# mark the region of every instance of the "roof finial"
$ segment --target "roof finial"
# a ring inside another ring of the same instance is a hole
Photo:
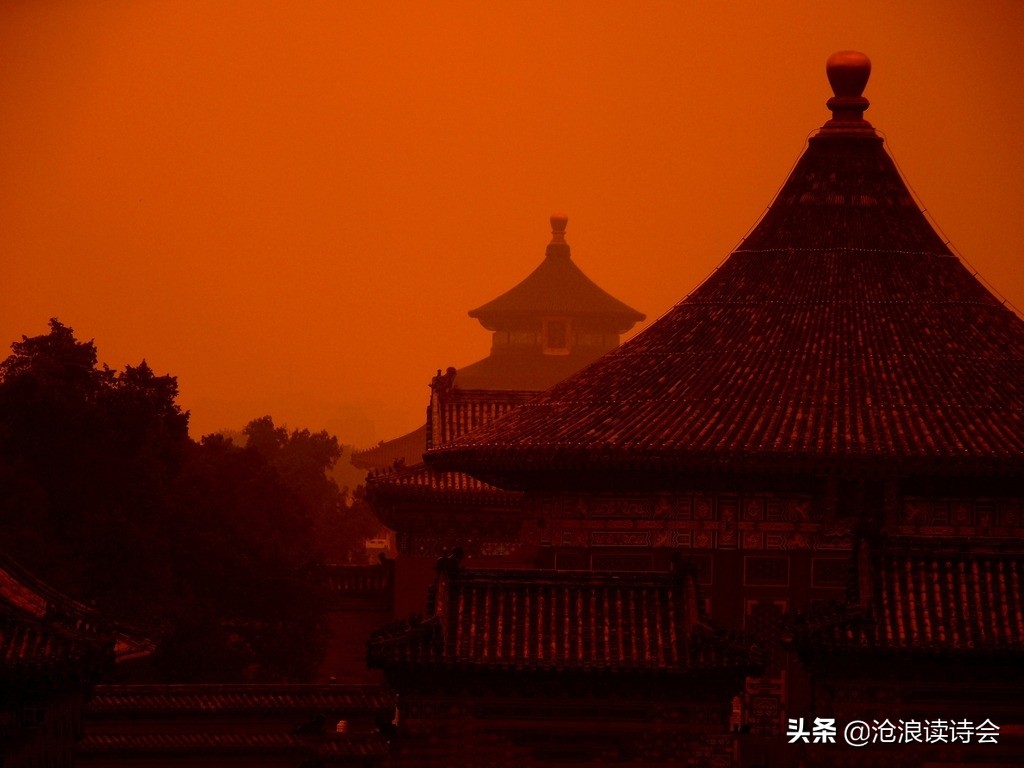
[[[553,213],[550,218],[552,229],[552,237],[551,244],[565,244],[565,234],[568,218],[566,214],[562,213]]]
[[[863,118],[863,114],[870,104],[862,95],[871,72],[871,62],[865,54],[855,51],[839,51],[830,56],[826,64],[826,74],[835,95],[826,102],[833,115],[832,119],[826,124],[825,128],[841,128],[870,127]],[[856,122],[863,125],[849,125]]]

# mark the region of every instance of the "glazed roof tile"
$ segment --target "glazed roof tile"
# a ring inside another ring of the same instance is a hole
[[[460,570],[447,572],[442,568],[437,584],[432,615],[422,623],[406,623],[377,632],[371,640],[370,662],[379,666],[449,666],[498,669],[632,671],[684,673],[707,668],[740,668],[756,666],[758,655],[750,646],[724,637],[698,621],[693,582],[675,574],[587,573],[524,570],[508,571]]]
[[[426,456],[438,468],[468,471],[499,480],[539,468],[600,470],[625,466],[708,469],[764,466],[847,467],[1024,474],[1024,322],[991,293],[944,244],[915,203],[880,138],[863,118],[839,115],[810,140],[810,144],[764,217],[734,253],[687,297],[641,334],[513,413]]]
[[[516,506],[523,495],[501,489],[461,472],[436,471],[422,463],[417,465],[379,474],[371,478],[367,485],[368,500],[375,503],[398,499],[409,501],[429,501],[476,504],[483,503]]]
[[[875,563],[873,604],[868,612],[817,617],[806,641],[812,646],[856,651],[919,652],[965,655],[984,653],[1010,653],[1019,656],[1024,650],[1024,555],[921,552],[912,553],[886,553]]]

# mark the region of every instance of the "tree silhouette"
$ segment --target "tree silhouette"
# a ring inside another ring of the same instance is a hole
[[[283,463],[279,469],[261,453],[214,437],[195,444],[188,436],[188,414],[177,405],[178,386],[174,376],[155,374],[145,361],[118,372],[98,365],[95,344],[76,340],[72,329],[53,319],[47,334],[14,342],[11,355],[0,363],[0,540],[5,551],[62,591],[93,604],[107,617],[132,624],[162,640],[154,662],[159,675],[174,680],[303,679],[314,672],[323,639],[325,602],[319,583],[310,504],[282,478],[304,466]],[[341,454],[336,443],[305,433],[295,444],[316,446],[320,462]]]

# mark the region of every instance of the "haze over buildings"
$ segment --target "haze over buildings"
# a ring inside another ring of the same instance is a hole
[[[4,261],[0,343],[43,332],[52,315],[98,343],[100,359],[117,368],[145,357],[157,372],[177,375],[196,436],[267,413],[292,426],[328,427],[345,441],[367,445],[422,424],[431,371],[480,359],[490,343],[466,313],[517,282],[534,263],[538,221],[557,209],[572,214],[572,243],[592,279],[653,320],[689,291],[724,257],[768,203],[828,97],[820,64],[832,50],[869,50],[878,72],[872,83],[873,118],[921,201],[952,243],[1013,304],[1024,305],[1019,243],[1024,242],[1021,93],[1023,6],[1016,2],[731,3],[726,5],[537,3],[497,9],[476,4],[186,3],[6,3],[0,6],[0,104],[0,223]]]

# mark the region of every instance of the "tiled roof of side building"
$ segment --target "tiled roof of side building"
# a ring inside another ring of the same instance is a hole
[[[624,332],[645,318],[644,314],[632,308],[609,294],[588,278],[572,260],[569,246],[564,239],[567,217],[557,213],[551,217],[553,236],[551,243],[547,246],[545,258],[535,270],[518,284],[496,298],[469,312],[470,317],[477,318],[487,328],[495,330],[507,324],[509,320],[529,316],[541,317],[547,315],[577,317],[605,318],[616,332]]]
[[[382,441],[377,445],[367,449],[352,452],[350,461],[355,467],[368,470],[391,467],[398,463],[408,465],[421,462],[427,443],[427,425],[423,425],[404,435],[386,441]]]
[[[488,484],[465,473],[436,471],[422,464],[387,472],[371,477],[367,485],[368,499],[372,502],[384,502],[395,499],[457,503],[517,506],[522,497],[521,493],[507,491]]]
[[[89,717],[122,716],[149,717],[155,715],[198,713],[211,715],[272,714],[283,712],[327,711],[339,713],[388,713],[394,710],[394,696],[377,686],[344,685],[244,684],[183,684],[179,685],[103,685],[97,687],[87,706]]]
[[[1024,473],[1024,322],[986,289],[949,250],[916,205],[877,133],[861,116],[868,102],[839,82],[832,118],[814,137],[764,217],[736,251],[695,290],[644,332],[510,415],[426,455],[437,468],[471,471],[498,480],[541,469],[603,472],[610,469],[835,468],[888,472],[897,467],[918,472]],[[851,67],[867,77],[865,58]]]
[[[939,553],[922,551],[917,553],[888,553],[881,557],[876,572],[873,602],[869,610],[813,618],[804,642],[814,647],[870,652],[908,652],[962,655],[1010,653],[1019,658],[1024,652],[1024,555]]]
[[[698,618],[693,578],[676,573],[635,573],[465,570],[441,565],[432,610],[423,622],[402,623],[375,633],[370,642],[370,664],[381,667],[426,666],[531,670],[687,673],[708,668],[755,669],[760,662],[760,653],[752,645],[716,632]]]

